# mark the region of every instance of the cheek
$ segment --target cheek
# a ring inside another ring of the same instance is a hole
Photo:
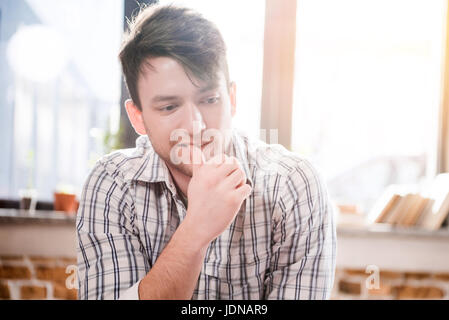
[[[172,131],[169,126],[163,126],[165,125],[161,123],[158,125],[153,127],[153,129],[149,128],[149,131],[152,138],[152,140],[157,141],[157,144],[161,146],[162,145],[167,145],[171,144],[170,139],[170,138]]]
[[[204,111],[203,116],[203,118],[208,127],[213,128],[227,128],[230,124],[232,117],[230,106],[223,106],[222,104],[222,106]]]
[[[170,141],[170,135],[172,131],[172,125],[173,121],[169,121],[168,119],[155,115],[149,114],[145,116],[144,122],[147,133],[153,145],[162,146],[167,145]]]
[[[222,111],[220,120],[221,128],[222,128],[226,129],[230,127],[233,115],[232,117],[232,115],[231,106],[229,105]]]

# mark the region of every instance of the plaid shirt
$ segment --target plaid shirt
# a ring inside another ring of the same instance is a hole
[[[329,299],[333,284],[336,258],[336,231],[332,209],[323,180],[308,161],[288,151],[280,145],[269,145],[234,131],[229,154],[235,156],[240,162],[253,188],[251,195],[244,201],[234,221],[220,236],[210,243],[192,298],[197,299]],[[186,214],[186,208],[177,191],[167,167],[151,146],[147,136],[140,136],[136,141],[136,148],[119,150],[103,157],[98,161],[87,178],[81,197],[77,218],[79,299],[118,299],[138,283],[150,270]]]

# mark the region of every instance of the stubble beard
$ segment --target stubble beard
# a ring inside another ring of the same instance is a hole
[[[165,163],[169,168],[171,170],[175,170],[184,175],[191,178],[193,174],[192,164],[193,158],[191,147],[180,147],[183,148],[187,148],[182,152],[188,152],[190,155],[188,164],[184,162],[178,163],[173,163],[170,154],[172,148],[176,148],[177,143],[172,143],[167,151],[165,147],[158,148],[160,146],[153,144],[154,150]],[[229,148],[231,144],[231,140],[230,137],[226,137],[221,147],[215,146],[213,141],[208,144],[202,147],[202,151],[205,156],[205,160],[207,161],[218,153],[222,153],[229,154]]]

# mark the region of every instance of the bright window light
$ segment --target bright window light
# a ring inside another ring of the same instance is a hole
[[[446,1],[404,0],[361,1],[357,0],[298,0],[297,19],[296,61],[292,143],[294,150],[312,159],[321,169],[327,178],[331,194],[337,202],[356,204],[366,211],[379,196],[387,185],[395,183],[419,184],[435,173],[435,158],[438,108],[440,100],[440,90]]]
[[[66,47],[62,36],[56,30],[44,25],[31,25],[29,26],[22,26],[14,35],[9,42],[7,52],[10,64],[18,76],[22,76],[26,79],[37,82],[45,82],[55,78],[60,73],[67,62],[67,56]]]

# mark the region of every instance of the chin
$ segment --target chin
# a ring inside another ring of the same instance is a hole
[[[188,164],[180,164],[178,165],[173,165],[175,168],[183,174],[187,176],[192,177],[193,174],[192,165]]]

